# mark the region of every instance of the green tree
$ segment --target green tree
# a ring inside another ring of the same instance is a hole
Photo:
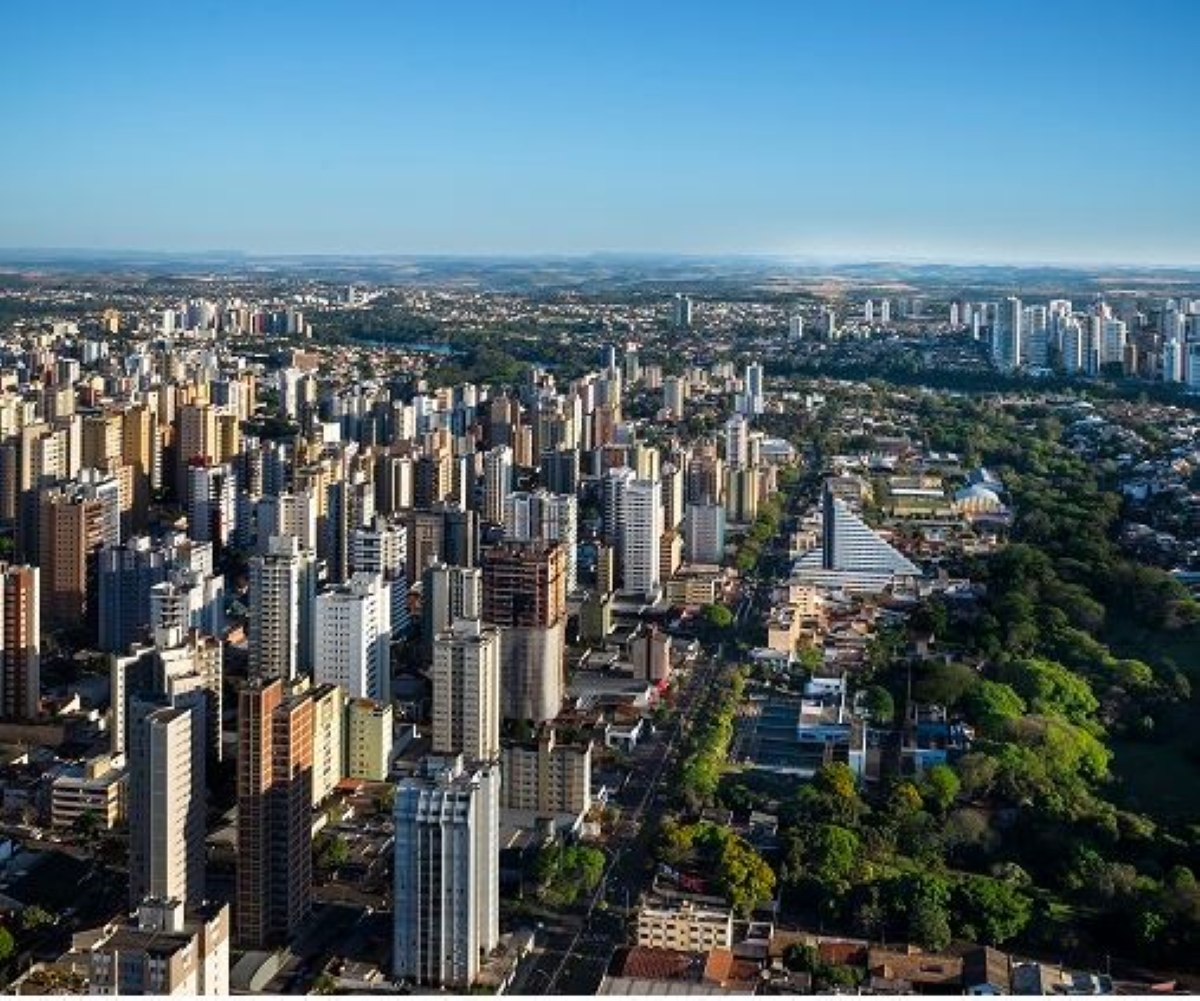
[[[845,763],[832,763],[818,768],[811,783],[800,787],[787,812],[798,820],[816,823],[829,822],[854,828],[866,807],[858,793],[856,777]]]
[[[350,851],[349,844],[345,837],[337,833],[323,833],[314,844],[317,866],[326,870],[338,869],[350,860]]]
[[[565,847],[557,842],[543,848],[535,859],[533,873],[540,897],[553,906],[567,906],[573,903],[582,895],[592,892],[600,882],[605,868],[605,855],[597,849],[585,846],[575,846]]]
[[[731,834],[726,838],[717,863],[717,881],[723,894],[737,913],[747,917],[758,906],[770,900],[774,892],[776,880],[775,873],[762,857],[743,839]]]
[[[1087,680],[1069,671],[1060,664],[1042,657],[1009,662],[1000,668],[999,677],[1013,688],[1033,713],[1048,715],[1060,715],[1077,724],[1089,724],[1098,708],[1098,703]]]
[[[73,824],[73,831],[88,852],[94,856],[102,831],[101,819],[95,811],[89,809],[80,814]]]
[[[559,843],[555,842],[543,847],[534,858],[532,869],[533,878],[541,888],[547,887],[556,879],[562,865],[563,849]]]
[[[1008,883],[985,877],[973,876],[960,883],[955,891],[955,908],[960,926],[966,936],[976,939],[986,945],[1000,945],[1018,936],[1030,922],[1032,907],[1029,898]]]
[[[684,825],[673,817],[666,817],[660,827],[657,849],[658,858],[666,864],[674,866],[685,860],[693,850],[696,831],[695,825]]]
[[[972,752],[965,755],[957,761],[955,767],[961,782],[963,794],[968,797],[986,796],[990,793],[996,781],[999,770],[999,763],[990,755],[980,752]]]
[[[783,962],[788,971],[814,973],[820,966],[819,952],[815,946],[799,943],[792,943],[785,948],[783,955]]]
[[[839,800],[858,800],[857,780],[851,768],[845,763],[835,762],[821,766],[815,773],[812,782],[814,788],[819,792]]]
[[[568,852],[566,869],[584,891],[591,892],[597,887],[603,877],[605,866],[605,855],[598,849],[588,846],[573,846]]]
[[[980,682],[978,674],[970,667],[964,664],[937,662],[923,665],[914,672],[914,694],[919,701],[951,707],[957,706]]]
[[[991,826],[988,812],[974,808],[968,807],[954,810],[946,817],[943,830],[943,840],[947,847],[960,853],[986,856],[991,853],[998,841],[998,836]]]
[[[891,693],[884,687],[877,685],[873,685],[864,690],[862,705],[865,711],[873,722],[882,725],[889,725],[895,718],[895,705]]]
[[[1009,721],[1020,717],[1025,711],[1025,705],[1022,699],[1009,685],[988,680],[984,680],[966,696],[964,707],[970,718],[974,720],[984,734],[988,736],[996,736]]]
[[[824,664],[824,654],[821,648],[812,645],[800,647],[796,655],[796,666],[801,670],[809,674],[815,673]]]
[[[727,629],[733,625],[734,617],[729,608],[723,605],[714,603],[705,605],[702,610],[702,614],[706,623],[714,629]]]
[[[849,885],[856,870],[861,850],[861,841],[855,832],[835,824],[816,824],[801,827],[790,840],[786,860],[786,868],[792,883],[810,879],[828,892],[841,893]]]
[[[938,813],[942,815],[954,804],[961,790],[962,783],[952,767],[945,764],[936,764],[925,770],[921,780],[921,792],[926,802],[935,808]]]
[[[908,873],[891,879],[887,886],[888,911],[898,921],[906,939],[927,949],[936,951],[946,947],[951,940],[949,904],[951,899],[951,888],[944,878],[925,873]]]
[[[6,927],[0,926],[0,965],[9,962],[15,951],[15,940],[12,934]]]
[[[41,928],[51,925],[55,922],[55,916],[37,904],[26,907],[22,910],[19,917],[19,925],[22,931],[35,931]]]
[[[894,815],[901,816],[918,813],[924,809],[924,801],[918,788],[912,781],[904,780],[896,783],[892,788],[888,798],[888,807]]]
[[[949,945],[952,939],[949,916],[944,905],[928,899],[920,899],[913,902],[907,917],[907,939],[931,951],[938,951]]]

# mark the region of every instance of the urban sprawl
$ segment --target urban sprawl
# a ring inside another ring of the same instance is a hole
[[[440,989],[516,994],[1069,993],[1175,992],[1200,983],[1200,741],[1193,722],[1200,671],[1200,347],[1200,283],[1175,290],[945,291],[839,282],[689,289],[633,282],[614,289],[355,280],[273,270],[185,274],[25,270],[0,275],[0,970],[12,994],[414,993]]]

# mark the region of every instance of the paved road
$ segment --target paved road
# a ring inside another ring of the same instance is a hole
[[[677,698],[678,713],[668,728],[634,753],[634,770],[613,803],[620,809],[620,819],[604,850],[608,860],[602,880],[581,911],[555,919],[549,914],[538,934],[538,945],[532,961],[519,974],[509,993],[594,994],[616,949],[626,943],[627,908],[633,908],[652,877],[650,834],[668,803],[662,785],[672,772],[678,746],[704,695],[722,668],[721,659],[702,658],[695,663]]]

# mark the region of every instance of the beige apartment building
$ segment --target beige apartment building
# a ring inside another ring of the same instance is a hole
[[[51,821],[55,827],[71,827],[87,812],[96,817],[101,828],[111,830],[125,820],[128,782],[126,769],[118,766],[108,754],[102,754],[88,760],[81,765],[73,766],[53,780],[51,792]]]
[[[507,745],[502,752],[501,804],[508,809],[532,812],[540,815],[571,814],[578,816],[586,813],[591,808],[591,782],[592,744],[590,740],[560,743],[558,733],[553,726],[544,726],[535,741]]]
[[[664,948],[685,952],[707,952],[715,948],[730,948],[733,943],[733,920],[731,911],[723,908],[697,905],[687,899],[676,904],[664,901],[641,905],[638,911],[637,924],[637,942],[639,946]]]
[[[149,900],[141,905],[135,923],[113,923],[98,930],[75,935],[74,949],[88,953],[89,993],[104,995],[223,996],[229,995],[230,905],[206,905],[186,914],[182,902]]]
[[[347,704],[347,743],[346,768],[348,777],[370,781],[386,781],[389,775],[393,744],[393,709],[391,705],[378,703],[368,699],[354,699]]]

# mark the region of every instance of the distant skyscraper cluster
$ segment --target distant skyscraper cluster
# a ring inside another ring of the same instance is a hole
[[[1200,300],[1166,299],[1146,310],[1130,299],[1097,299],[1082,309],[1064,298],[1031,304],[1014,295],[996,303],[955,302],[951,304],[951,326],[968,330],[976,340],[987,342],[994,365],[1001,371],[1054,371],[1073,376],[1131,375],[1200,389]]]

